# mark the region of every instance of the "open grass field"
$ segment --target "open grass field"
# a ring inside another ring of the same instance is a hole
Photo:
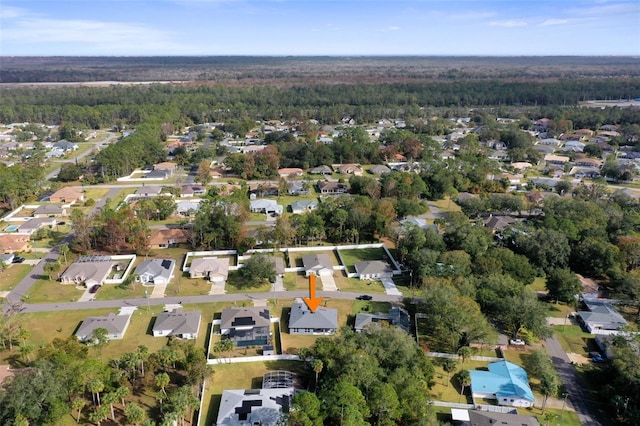
[[[444,199],[438,200],[434,202],[435,206],[437,207],[444,212],[456,212],[461,211],[461,207],[457,205],[454,200],[449,197],[445,197]]]
[[[533,283],[528,286],[529,289],[533,291],[546,291],[546,286],[545,288],[546,282],[546,278],[544,277],[536,277],[533,282]]]
[[[303,363],[298,361],[268,361],[261,362],[236,364],[218,365],[213,367],[214,374],[212,379],[207,381],[203,395],[203,408],[200,414],[200,424],[205,425],[210,425],[215,424],[223,390],[228,389],[245,389],[260,388],[262,384],[262,377],[267,371],[286,370],[296,373],[304,380],[308,374]]]
[[[271,290],[272,284],[267,282],[263,284],[255,286],[247,286],[244,280],[238,271],[231,271],[228,276],[227,282],[225,286],[226,293],[236,293],[259,292],[267,292]]]
[[[32,270],[33,266],[29,265],[19,264],[13,264],[5,268],[4,272],[0,272],[0,292],[5,291],[9,291],[13,289],[18,283],[28,275],[31,270]]]
[[[88,188],[86,189],[85,190],[85,200],[92,199],[97,200],[101,199],[107,195],[110,190],[107,188]]]
[[[561,344],[563,348],[566,352],[582,354],[597,350],[594,335],[583,331],[581,327],[577,325],[563,325],[559,326],[551,326],[554,332]]]
[[[145,296],[145,287],[139,283],[126,287],[110,284],[104,284],[94,296],[96,300],[113,300],[120,299],[141,298]]]

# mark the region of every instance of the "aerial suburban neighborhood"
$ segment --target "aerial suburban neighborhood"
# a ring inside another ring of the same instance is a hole
[[[246,105],[234,113],[218,108],[218,99],[196,118],[189,107],[220,92],[177,85],[173,87],[178,116],[158,108],[146,118],[111,121],[107,112],[95,106],[96,123],[47,110],[39,121],[22,109],[0,111],[0,297],[4,303],[0,326],[0,406],[2,424],[116,424],[289,425],[440,424],[482,425],[600,424],[607,415],[623,424],[634,424],[640,402],[632,392],[640,383],[629,369],[639,358],[637,309],[640,305],[640,122],[637,108],[546,107],[516,104],[498,109],[475,106],[414,108],[411,113],[375,107],[365,113],[341,108],[277,116],[271,110],[250,119]],[[29,384],[34,371],[43,371],[47,388],[67,370],[60,411],[24,415],[11,397]],[[159,97],[167,87],[129,87],[133,97]],[[83,96],[59,87],[61,102],[81,102]],[[7,92],[16,104],[30,105],[19,87]],[[237,89],[246,102],[264,95]],[[17,415],[30,416],[30,423],[18,423]]]

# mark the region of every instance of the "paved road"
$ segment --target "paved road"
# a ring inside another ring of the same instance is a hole
[[[74,162],[83,158],[93,153],[93,149],[89,149],[75,157],[65,161],[60,161],[61,164]],[[109,143],[113,139],[117,137],[117,134],[109,132],[107,138],[101,141],[91,142],[95,147],[102,144]],[[46,178],[48,180],[54,179],[58,174],[61,168],[57,168],[47,175]]]
[[[71,302],[36,304],[24,304],[22,312],[34,312],[65,311],[82,309],[115,308],[130,306],[139,306],[143,307],[147,305],[183,304],[239,301],[261,299],[277,299],[292,300],[297,297],[308,297],[308,291],[282,291],[280,292],[246,293],[215,295],[172,297],[166,297],[159,299],[153,299],[139,298],[120,300],[112,300],[81,302]],[[361,293],[354,293],[338,291],[336,292],[327,292],[321,291],[316,294],[326,299],[354,300]],[[372,296],[374,301],[395,302],[399,302],[403,299],[397,296],[393,296],[382,294],[377,294]]]
[[[556,337],[553,336],[545,340],[544,345],[551,358],[554,365],[568,393],[567,402],[576,412],[582,425],[587,426],[600,426],[601,424],[596,418],[592,408],[592,404],[589,400],[589,395],[584,389],[586,388],[567,355]]]

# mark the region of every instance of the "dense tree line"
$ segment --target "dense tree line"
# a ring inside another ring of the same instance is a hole
[[[363,333],[356,333],[348,328],[341,329],[340,335],[334,338],[321,337],[310,351],[301,351],[302,356],[312,361],[311,366],[318,373],[317,394],[303,393],[294,398],[290,419],[292,426],[331,424],[366,425],[374,424],[387,425],[405,424],[420,425],[437,424],[434,414],[429,405],[429,390],[433,385],[434,370],[430,361],[412,338],[399,328],[376,326]]]
[[[640,92],[640,81],[633,79],[615,79],[587,80],[574,79],[548,82],[522,82],[503,80],[475,81],[462,80],[397,84],[312,85],[293,87],[260,86],[242,87],[192,85],[153,85],[101,88],[83,87],[43,88],[18,88],[4,92],[0,105],[0,122],[12,122],[25,121],[58,124],[65,121],[82,128],[101,128],[119,125],[135,126],[143,122],[161,106],[166,111],[183,118],[187,124],[222,121],[289,118],[304,121],[312,117],[324,124],[337,124],[345,116],[353,117],[359,124],[373,122],[381,117],[404,118],[430,118],[432,111],[423,107],[433,107],[449,109],[503,105],[575,105],[578,101],[595,98],[624,98],[637,97]],[[573,115],[601,117],[587,120],[575,118],[578,123],[597,123],[610,116],[606,122],[616,124],[629,114],[620,109],[612,113],[607,110],[595,112],[572,112]],[[569,115],[561,111],[543,110],[554,118],[559,115]],[[628,123],[638,124],[637,116]]]
[[[78,421],[89,422],[98,424],[108,419],[119,424],[163,425],[192,418],[199,406],[198,389],[202,382],[212,374],[206,363],[206,358],[203,350],[195,347],[193,343],[170,340],[168,345],[152,354],[146,346],[140,345],[135,351],[122,354],[120,358],[108,361],[96,356],[108,341],[99,338],[91,349],[72,336],[65,340],[57,338],[37,350],[34,360],[22,359],[28,367],[4,382],[0,390],[0,421],[6,425],[35,424],[58,424],[63,417],[70,414]],[[155,398],[161,409],[157,411],[147,411],[137,399],[142,393]]]

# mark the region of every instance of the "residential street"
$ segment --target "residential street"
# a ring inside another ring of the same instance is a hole
[[[588,395],[584,390],[585,387],[566,354],[556,337],[553,336],[545,340],[544,346],[551,357],[553,363],[567,391],[567,404],[574,408],[583,426],[598,426],[601,424],[596,419]]]

